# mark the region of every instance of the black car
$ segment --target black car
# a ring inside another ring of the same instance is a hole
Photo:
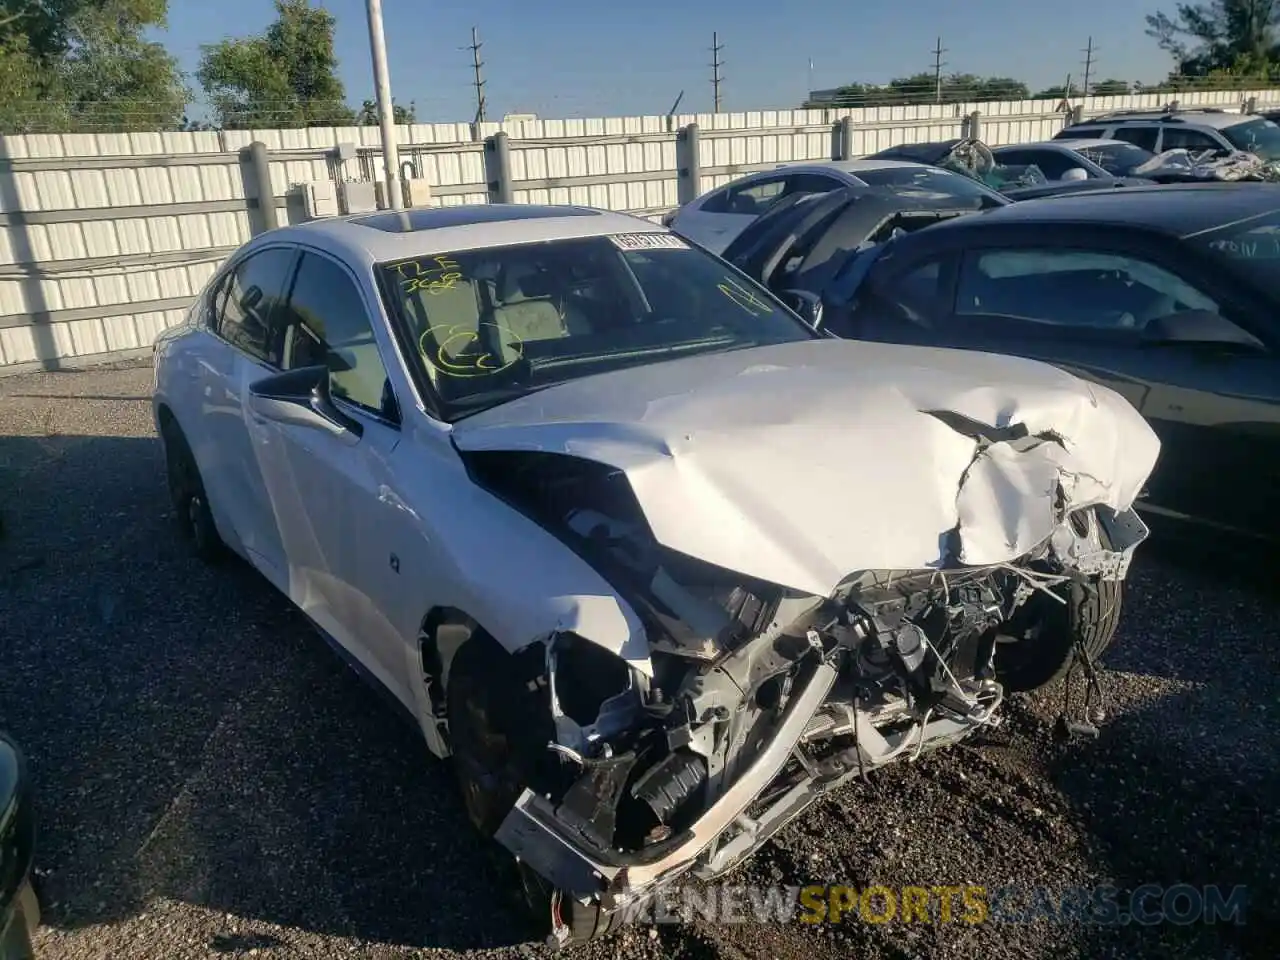
[[[1254,535],[1280,537],[1280,184],[1240,183],[1142,187],[1021,202],[983,213],[934,212],[881,197],[871,201],[840,193],[783,204],[746,229],[722,256],[785,297],[821,328],[834,336],[1014,354],[1044,360],[1118,391],[1143,413],[1162,439],[1163,451],[1143,504],[1152,511],[1190,518]]]
[[[30,794],[30,787],[22,754],[11,740],[0,733],[0,960],[28,960],[33,956],[31,938],[39,920],[39,908],[31,882],[35,829]]]

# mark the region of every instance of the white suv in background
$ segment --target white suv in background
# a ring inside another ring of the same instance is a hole
[[[1248,151],[1267,161],[1280,160],[1280,126],[1261,116],[1206,109],[1191,111],[1135,111],[1107,114],[1068,126],[1052,139],[1059,140],[1103,139],[1125,141],[1157,154],[1171,149],[1186,149],[1191,152],[1213,151],[1216,155],[1225,155],[1234,151]]]

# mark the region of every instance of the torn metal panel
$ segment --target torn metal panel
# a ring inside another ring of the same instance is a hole
[[[1164,151],[1131,171],[1133,176],[1147,178],[1162,182],[1195,181],[1265,181],[1280,182],[1280,162],[1265,161],[1257,155],[1246,151],[1236,151],[1220,157],[1216,151],[1192,151],[1180,148]]]
[[[454,442],[463,450],[523,450],[565,454],[609,465],[625,473],[658,543],[711,564],[818,596],[828,596],[853,570],[916,569],[945,565],[948,532],[958,530],[961,563],[1012,561],[1048,538],[1056,525],[1052,485],[1061,484],[1068,508],[1102,504],[1116,511],[1128,509],[1154,467],[1160,442],[1139,414],[1118,394],[1036,361],[974,352],[843,340],[825,340],[682,359],[569,382],[491,409],[454,426]],[[978,441],[927,412],[948,410],[996,428],[1022,423],[1030,435],[1054,434],[1061,442],[1022,447]]]

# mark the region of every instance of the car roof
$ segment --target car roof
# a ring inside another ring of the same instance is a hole
[[[1179,237],[1184,237],[1238,221],[1280,211],[1280,183],[1203,183],[1127,187],[1120,190],[1101,190],[1025,200],[985,212],[979,216],[958,218],[940,224],[930,230],[961,229],[974,223],[1007,222],[1058,224],[1083,223],[1134,226]]]
[[[1079,150],[1101,146],[1134,146],[1126,141],[1111,139],[1102,139],[1080,138],[1072,139],[1064,138],[1058,140],[1054,140],[1004,145],[992,148],[993,153],[1018,149],[1037,148],[1049,148],[1069,150]]]
[[[1223,111],[1207,111],[1179,110],[1166,113],[1121,113],[1084,120],[1080,123],[1071,125],[1068,129],[1104,126],[1136,122],[1155,124],[1194,124],[1220,130],[1258,118],[1254,115]]]
[[[791,161],[778,164],[776,169],[786,169],[791,170],[809,168],[824,170],[834,170],[855,175],[860,172],[900,168],[918,168],[937,169],[917,162],[886,159],[863,158],[848,160],[817,160]]]
[[[465,205],[376,212],[318,219],[307,223],[279,228],[259,235],[251,244],[285,241],[321,248],[356,263],[367,264],[392,261],[409,257],[480,248],[625,233],[666,233],[666,227],[628,214],[568,205],[509,204]]]

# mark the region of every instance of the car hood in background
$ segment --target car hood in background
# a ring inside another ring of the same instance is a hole
[[[595,460],[625,473],[659,543],[715,565],[812,594],[829,595],[850,573],[871,569],[922,569],[946,563],[946,544],[956,535],[961,564],[987,564],[1013,560],[1042,543],[1059,523],[1058,496],[1072,509],[1098,503],[1120,510],[1130,507],[1154,467],[1160,444],[1141,416],[1119,395],[1036,361],[972,352],[842,340],[819,340],[686,358],[571,381],[492,408],[453,425],[454,442],[461,451],[539,451]],[[995,430],[1021,424],[1030,437],[979,440],[982,423]]]

